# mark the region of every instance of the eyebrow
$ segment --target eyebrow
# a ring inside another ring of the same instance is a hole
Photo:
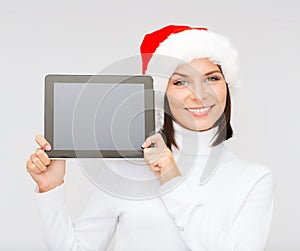
[[[208,72],[203,75],[206,76],[214,73],[218,73],[222,74],[220,70],[215,70]],[[171,75],[178,75],[184,77],[188,77],[188,75],[182,73],[176,72],[175,72]]]
[[[178,75],[184,77],[188,77],[188,75],[176,72],[175,72],[171,75],[173,76],[174,75]]]
[[[205,76],[215,73],[220,73],[221,75],[221,71],[219,70],[213,70],[215,71],[211,71],[204,74],[204,76]]]

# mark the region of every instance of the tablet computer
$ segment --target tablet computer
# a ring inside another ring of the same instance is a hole
[[[143,158],[141,146],[145,139],[155,131],[154,110],[153,79],[149,76],[111,75],[54,75],[52,74],[45,77],[45,98],[44,135],[52,147],[51,151],[47,152],[50,158]]]

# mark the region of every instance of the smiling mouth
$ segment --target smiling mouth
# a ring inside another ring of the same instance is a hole
[[[186,110],[190,112],[194,115],[204,115],[208,114],[208,113],[212,108],[214,105],[210,106],[201,107],[197,108],[199,107],[191,108],[185,108]]]

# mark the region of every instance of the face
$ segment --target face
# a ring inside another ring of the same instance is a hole
[[[225,80],[218,66],[207,59],[195,59],[191,63],[182,65],[177,68],[169,80],[166,92],[170,107],[171,112],[176,122],[185,128],[196,131],[202,131],[210,129],[220,117],[225,109],[227,92]]]

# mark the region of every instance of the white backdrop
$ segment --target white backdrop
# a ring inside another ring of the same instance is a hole
[[[248,159],[267,164],[272,169],[275,179],[275,202],[273,222],[266,251],[288,250],[293,251],[300,250],[299,228],[300,224],[300,198],[297,193],[300,189],[298,180],[300,176],[297,141],[300,137],[299,130],[300,126],[299,111],[300,77],[298,66],[300,37],[299,30],[300,17],[296,1],[263,1],[259,0],[245,1],[165,1],[158,0],[146,1],[57,1],[5,1],[0,6],[0,61],[1,83],[0,100],[1,118],[0,143],[1,165],[0,188],[1,203],[0,210],[0,250],[47,250],[44,240],[33,193],[34,184],[25,170],[25,163],[31,152],[35,151],[34,135],[43,132],[43,104],[44,76],[48,73],[96,73],[104,67],[120,59],[138,54],[141,40],[144,34],[171,23],[198,26],[203,25],[218,32],[229,36],[240,52],[242,85],[233,98],[233,126],[236,134],[230,145],[234,151]],[[75,217],[79,215],[85,200],[86,180],[75,160],[67,162],[68,166],[66,181],[71,216]]]

